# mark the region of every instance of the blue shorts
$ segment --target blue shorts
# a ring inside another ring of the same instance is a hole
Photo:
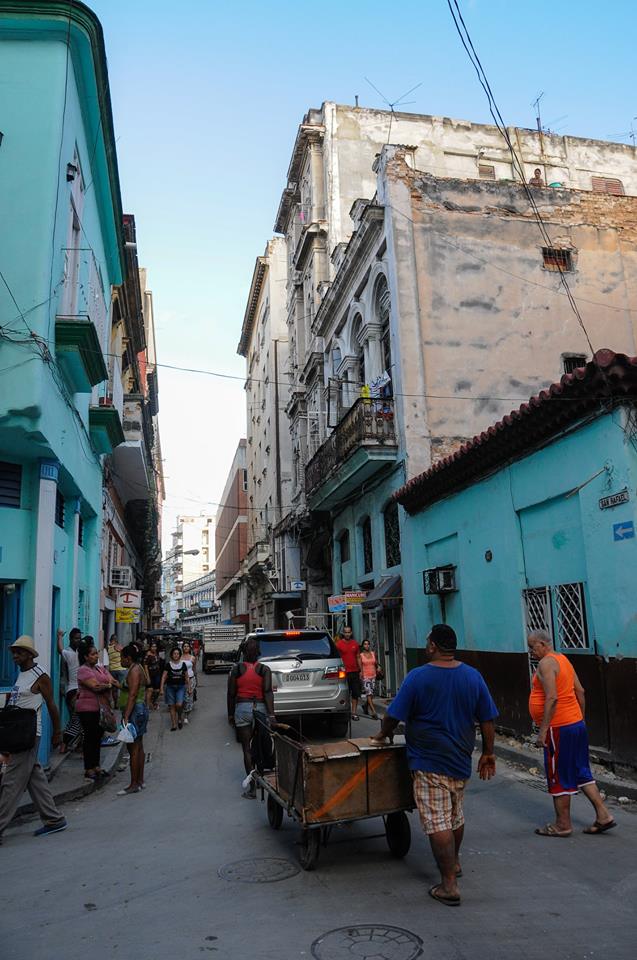
[[[265,718],[266,716],[266,711],[264,703],[260,702],[240,702],[235,705],[235,712],[234,716],[235,722],[235,728],[247,727],[248,726],[252,727],[254,723],[254,712],[257,712]]]
[[[185,696],[186,689],[185,684],[182,684],[178,686],[165,685],[165,701],[168,706],[179,706],[183,705]]]
[[[549,793],[553,796],[575,795],[581,786],[594,783],[594,777],[590,768],[588,736],[584,720],[575,723],[558,727],[549,727],[544,753],[545,768]]]
[[[145,703],[136,703],[130,716],[130,721],[134,724],[137,731],[136,741],[142,738],[146,732],[149,718],[149,712]]]

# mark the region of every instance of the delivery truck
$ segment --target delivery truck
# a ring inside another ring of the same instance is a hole
[[[216,670],[229,669],[235,663],[240,645],[245,636],[245,625],[241,624],[208,625],[202,628],[203,639],[202,668],[204,673],[210,673]]]

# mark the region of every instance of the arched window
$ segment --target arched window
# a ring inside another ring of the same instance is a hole
[[[364,573],[369,573],[373,571],[373,552],[372,531],[371,518],[367,516],[361,525],[362,550],[363,562],[363,567]]]
[[[398,505],[395,501],[391,501],[383,511],[386,566],[389,568],[401,564],[400,536],[398,510]]]
[[[359,313],[355,319],[352,326],[352,336],[351,338],[352,348],[358,358],[358,366],[355,372],[356,385],[359,389],[367,382],[366,378],[365,359],[363,346],[360,342],[360,336],[362,328],[362,318]]]
[[[377,320],[381,327],[381,337],[382,359],[384,369],[391,375],[391,368],[392,364],[391,353],[390,326],[390,311],[391,305],[389,288],[385,276],[380,276],[377,282],[374,299],[374,310]]]

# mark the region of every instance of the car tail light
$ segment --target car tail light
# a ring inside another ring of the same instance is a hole
[[[299,630],[292,630],[290,631],[286,631],[284,632],[284,636],[289,637],[297,637],[301,635],[301,631]]]
[[[323,679],[332,680],[341,680],[346,678],[346,673],[343,667],[326,667],[324,673]]]

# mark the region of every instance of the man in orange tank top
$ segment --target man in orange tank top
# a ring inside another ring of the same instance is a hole
[[[538,630],[528,636],[528,648],[531,656],[539,662],[533,679],[529,701],[529,712],[538,729],[536,744],[544,748],[544,760],[549,792],[552,796],[555,810],[555,821],[535,830],[536,834],[547,837],[569,837],[573,833],[570,813],[571,797],[581,790],[594,807],[596,816],[594,824],[583,831],[588,834],[601,834],[617,825],[604,803],[590,768],[588,738],[584,720],[585,704],[585,692],[573,667],[567,657],[554,651],[551,639],[546,631]]]

